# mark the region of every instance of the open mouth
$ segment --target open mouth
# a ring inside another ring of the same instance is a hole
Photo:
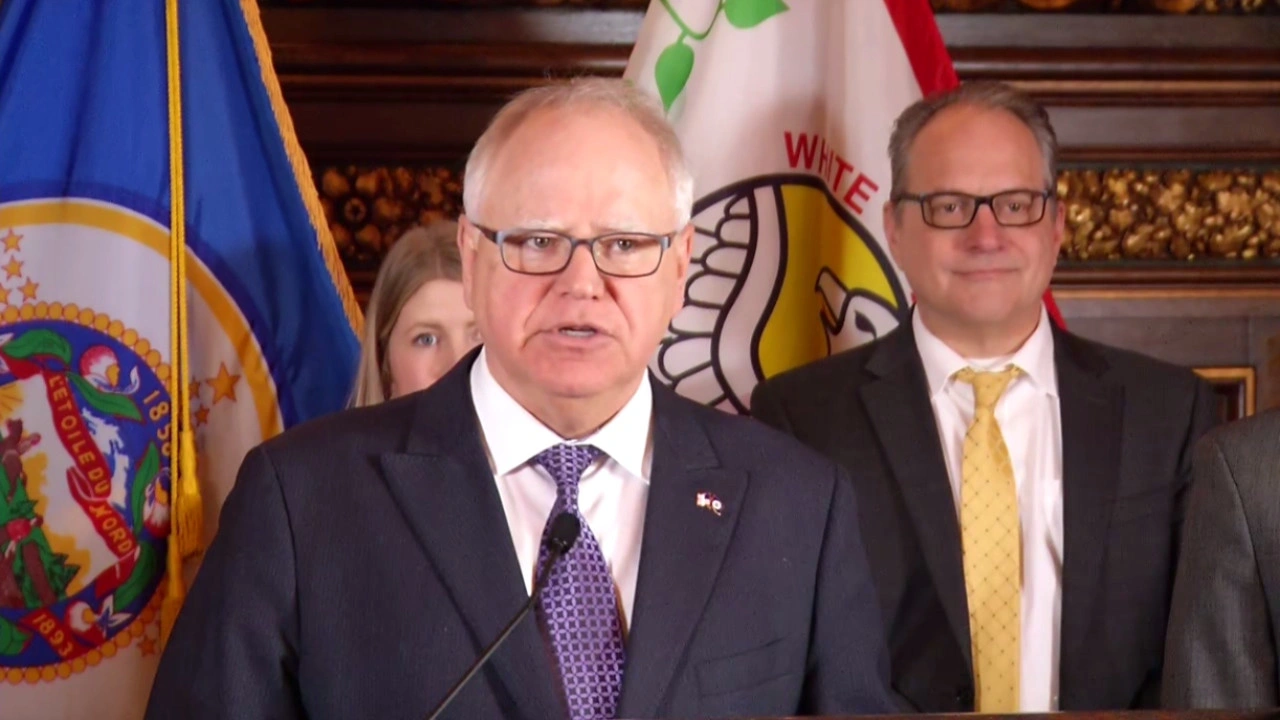
[[[600,332],[595,328],[590,326],[578,325],[568,326],[560,327],[557,331],[561,336],[578,339],[588,339],[596,336]]]

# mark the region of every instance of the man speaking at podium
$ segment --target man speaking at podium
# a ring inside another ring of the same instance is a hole
[[[517,623],[483,668],[452,697],[441,717],[547,719],[768,716],[889,712],[888,662],[850,480],[834,464],[766,426],[696,405],[652,381],[645,368],[682,300],[692,244],[692,182],[672,129],[646,96],[619,81],[595,79],[546,86],[519,96],[496,116],[468,159],[460,235],[466,296],[485,343],[429,390],[388,403],[332,416],[291,431],[249,453],[163,659],[148,711],[148,718],[418,719],[429,715],[535,594],[535,617]],[[581,521],[576,541],[562,558],[544,535],[565,512]]]

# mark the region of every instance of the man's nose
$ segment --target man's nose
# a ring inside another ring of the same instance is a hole
[[[979,251],[990,251],[999,249],[1003,244],[1002,232],[1003,228],[996,220],[993,210],[990,205],[981,205],[977,209],[974,219],[965,230],[965,244],[968,249]]]
[[[581,245],[573,249],[568,264],[562,272],[558,280],[571,295],[579,297],[597,297],[603,289],[603,278],[596,265],[589,246]]]

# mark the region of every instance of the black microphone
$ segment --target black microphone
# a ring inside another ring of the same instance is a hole
[[[569,552],[580,534],[581,525],[576,515],[569,512],[562,512],[553,519],[545,544],[549,552],[548,560],[537,579],[529,599],[503,630],[428,716],[428,720],[435,720],[469,681],[486,663],[489,658],[502,644],[524,618],[535,606],[550,572],[558,560]]]

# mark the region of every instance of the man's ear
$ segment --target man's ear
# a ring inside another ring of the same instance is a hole
[[[893,201],[885,201],[882,210],[882,220],[887,248],[895,265],[902,267],[899,258],[898,233],[899,208]]]
[[[1058,199],[1054,199],[1052,202],[1054,208],[1053,227],[1053,250],[1052,255],[1055,259],[1059,256],[1062,244],[1065,238],[1065,222],[1066,208],[1065,203]]]

